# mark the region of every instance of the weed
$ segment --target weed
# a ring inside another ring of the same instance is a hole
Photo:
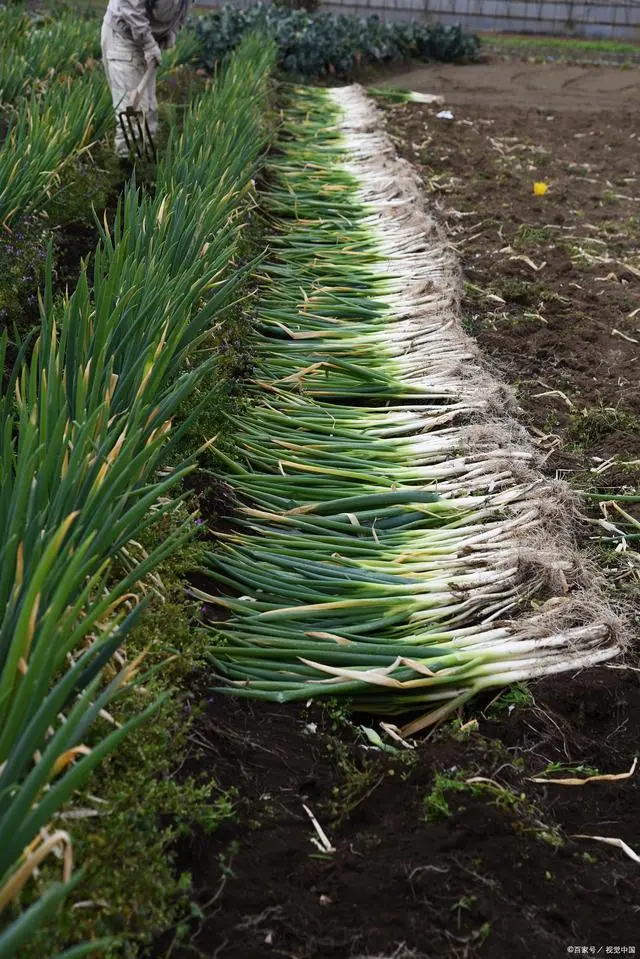
[[[397,760],[404,768],[401,773],[401,777],[402,781],[407,781],[410,777],[415,767],[420,763],[416,752],[407,750],[399,753]]]
[[[398,771],[403,782],[409,779],[418,761],[416,753],[411,750],[395,750],[391,752],[370,748],[363,750],[362,736],[349,720],[349,712],[339,700],[328,700],[323,705],[323,716],[328,722],[326,749],[331,756],[333,765],[339,774],[340,780],[332,789],[332,797],[329,809],[333,819],[337,824],[343,821],[382,784],[386,776],[395,776]],[[359,736],[356,741],[347,741],[355,734]]]
[[[492,701],[487,710],[487,716],[494,719],[499,717],[505,712],[509,714],[516,708],[527,708],[534,705],[534,700],[528,688],[523,683],[517,683],[507,689]]]
[[[459,930],[461,925],[462,912],[471,912],[477,901],[477,897],[473,896],[464,896],[451,906],[451,911],[456,913],[456,923]]]
[[[600,775],[600,771],[596,768],[585,764],[573,765],[556,762],[548,764],[545,768],[539,775],[546,776],[553,773],[558,773],[564,775],[568,775],[580,777],[586,777]]]
[[[337,823],[344,821],[360,803],[364,801],[382,782],[389,771],[383,764],[368,758],[355,758],[345,747],[339,751],[337,764],[343,774],[343,779],[340,785],[333,786],[330,807],[332,819]]]
[[[616,205],[619,200],[619,196],[616,190],[611,188],[607,188],[602,191],[601,200],[602,205],[608,204],[612,204]]]
[[[570,417],[570,424],[568,434],[572,442],[577,446],[589,447],[597,444],[613,431],[637,432],[640,427],[640,423],[634,414],[621,409],[600,405],[596,407],[586,407],[579,413],[572,413]]]
[[[56,190],[48,202],[46,212],[51,221],[63,226],[70,223],[83,223],[94,226],[96,213],[101,219],[103,211],[122,188],[122,175],[117,157],[105,144],[95,148],[92,155],[85,154],[63,169]]]
[[[424,800],[425,818],[427,822],[435,822],[452,817],[452,812],[447,799],[447,793],[472,792],[472,787],[465,782],[459,772],[452,776],[437,772],[431,790]]]
[[[559,427],[560,423],[557,414],[552,411],[549,411],[542,426],[543,431],[548,434],[553,433]]]
[[[536,227],[523,222],[518,229],[512,243],[513,248],[522,251],[533,249],[539,246],[551,244],[556,239],[557,232],[548,227]]]
[[[604,220],[599,223],[599,229],[605,234],[609,236],[623,236],[625,240],[632,238],[637,238],[640,234],[640,216],[637,215],[626,218]]]
[[[184,108],[198,96],[205,89],[210,82],[208,78],[200,76],[186,64],[173,69],[158,81],[159,116],[161,128],[160,147],[166,139],[166,131],[172,130],[180,134],[183,124]]]
[[[448,724],[443,729],[450,737],[459,742],[466,742],[472,737],[476,736],[478,732],[478,721],[475,719],[465,720],[461,717],[456,717]]]
[[[331,698],[322,701],[322,709],[323,717],[328,721],[331,731],[335,733],[347,727],[352,730],[353,728],[350,720],[351,706],[350,701]]]
[[[469,313],[465,311],[462,315],[461,320],[461,324],[463,329],[470,337],[475,338],[479,335],[483,327],[483,314],[473,313]]]
[[[44,271],[50,232],[39,218],[30,216],[15,221],[11,232],[5,231],[0,234],[0,334],[5,328],[10,335],[16,333],[16,339],[24,338],[39,321],[37,290]]]
[[[474,777],[467,772],[457,770],[450,774],[436,772],[431,790],[424,799],[425,821],[435,822],[450,818],[454,814],[449,802],[449,794],[464,794],[471,799],[491,799],[496,808],[514,817],[514,825],[520,833],[532,835],[554,848],[560,847],[564,842],[556,825],[550,826],[542,821],[535,804],[528,800],[524,793],[517,793],[512,789],[490,781],[473,781]],[[458,805],[456,812],[464,811],[464,806]]]
[[[237,878],[232,868],[232,865],[240,850],[240,843],[234,839],[229,845],[226,850],[218,855],[218,862],[221,874],[223,876],[230,878]]]
[[[524,830],[524,831],[534,833],[537,838],[548,845],[553,849],[560,849],[564,844],[564,840],[561,835],[558,828],[548,829],[537,826],[537,827]]]
[[[331,757],[332,764],[340,775],[340,782],[332,787],[332,797],[329,807],[331,817],[337,823],[344,821],[360,803],[364,801],[383,781],[385,776],[393,773],[392,760],[388,753],[364,752],[353,742],[349,742],[346,738],[352,739],[356,731],[349,718],[349,706],[338,700],[327,700],[323,705],[323,715],[327,728],[325,748]],[[398,760],[404,759],[404,754],[398,754]]]
[[[516,303],[523,306],[536,306],[544,299],[545,287],[541,282],[511,277],[500,277],[491,285],[492,292],[498,295],[508,303]]]

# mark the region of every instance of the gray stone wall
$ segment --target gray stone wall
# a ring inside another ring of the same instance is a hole
[[[360,14],[375,13],[396,18],[412,16],[445,23],[460,22],[470,30],[495,30],[504,32],[553,34],[640,40],[640,0],[614,0],[608,3],[585,0],[574,2],[570,0],[478,0],[358,0],[345,3],[340,0],[329,0],[322,5],[331,10],[349,10]]]
[[[323,0],[321,9],[365,15],[376,14],[387,19],[400,19],[417,18],[446,24],[459,22],[468,30],[494,30],[502,32],[605,37],[640,41],[640,0],[612,0],[608,4],[597,0],[583,0],[576,2],[569,0]],[[197,0],[199,6],[218,6],[221,0]],[[232,0],[236,6],[251,6],[250,0]]]

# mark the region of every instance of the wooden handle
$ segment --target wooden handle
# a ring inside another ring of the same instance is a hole
[[[156,71],[156,65],[153,60],[149,65],[144,75],[137,88],[135,89],[131,104],[134,111],[138,110],[140,100],[146,88],[154,75]]]

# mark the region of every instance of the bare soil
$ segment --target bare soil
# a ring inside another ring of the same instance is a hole
[[[640,123],[638,112],[621,107],[604,113],[536,110],[499,104],[496,92],[484,105],[453,106],[454,120],[437,119],[438,109],[414,104],[387,109],[388,127],[400,150],[418,170],[461,257],[465,283],[464,312],[468,328],[478,340],[501,376],[515,387],[525,421],[548,458],[546,467],[576,481],[577,486],[605,492],[636,491],[640,474],[640,395],[637,364],[640,360],[640,181],[637,159]],[[549,185],[545,196],[533,196],[535,181]]]
[[[386,85],[402,87],[421,92],[445,94],[447,104],[484,107],[514,107],[521,109],[557,110],[592,113],[628,107],[629,112],[637,112],[637,102],[640,91],[640,67],[624,69],[614,66],[556,63],[534,64],[518,60],[506,61],[495,59],[491,62],[474,65],[436,64],[414,68],[398,73],[384,81]]]
[[[546,959],[581,953],[605,955],[640,953],[640,915],[637,892],[638,866],[618,848],[584,836],[619,838],[640,851],[639,777],[575,786],[533,783],[540,774],[573,777],[629,771],[637,751],[640,722],[640,674],[631,661],[551,679],[480,702],[411,750],[374,751],[358,724],[374,725],[375,718],[347,717],[338,707],[294,709],[236,700],[201,690],[204,711],[188,766],[238,790],[236,818],[215,834],[188,840],[179,851],[179,866],[191,872],[195,916],[159,941],[153,955],[221,957],[225,959],[348,959],[352,957]],[[400,150],[416,166],[461,256],[465,279],[464,317],[498,373],[515,387],[524,419],[546,458],[546,469],[608,492],[637,488],[640,442],[637,368],[640,350],[640,179],[638,169],[639,114],[627,105],[625,90],[600,85],[590,110],[577,94],[581,81],[556,88],[560,72],[526,71],[533,83],[520,89],[508,65],[464,68],[434,67],[393,83],[434,92],[444,89],[455,120],[436,119],[438,108],[410,105],[386,107],[388,127]],[[305,803],[328,834],[335,851],[323,854],[312,842],[316,837]],[[623,565],[615,567],[620,594],[634,602],[634,574]],[[620,84],[638,83],[638,74],[618,70]],[[545,196],[533,197],[534,180],[550,184]],[[580,534],[587,544],[595,527],[586,520]],[[198,491],[207,511],[207,489]]]
[[[193,940],[184,950],[171,934],[156,945],[158,957],[173,943],[172,956],[202,955],[249,959],[273,955],[304,959],[347,959],[355,956],[546,958],[566,956],[572,946],[640,946],[640,925],[637,912],[637,866],[617,850],[593,840],[572,838],[577,834],[623,837],[632,844],[640,839],[637,812],[639,779],[574,787],[530,782],[553,762],[575,767],[614,772],[628,770],[636,750],[640,707],[639,674],[601,667],[588,674],[534,684],[530,705],[476,704],[479,725],[467,736],[447,726],[414,751],[390,755],[365,749],[367,741],[333,714],[316,707],[309,711],[211,697],[198,732],[201,753],[191,769],[213,768],[219,785],[239,789],[236,819],[212,837],[198,836],[181,849],[178,865],[194,875],[193,895],[204,915],[192,923]],[[435,820],[431,809],[441,799],[434,787],[436,773],[465,781],[478,776],[493,780],[499,788],[476,792],[471,784],[461,791],[444,791],[446,808]],[[336,850],[324,855],[313,845],[314,831],[303,804],[312,809]]]

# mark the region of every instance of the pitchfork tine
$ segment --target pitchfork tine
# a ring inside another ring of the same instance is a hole
[[[136,152],[141,159],[145,153],[145,142],[143,129],[140,120],[140,115],[137,111],[135,115],[136,128],[136,132],[140,139],[136,138]]]
[[[129,135],[127,131],[127,125],[125,121],[126,114],[120,112],[119,117],[120,125],[124,137],[128,152],[131,153],[133,152],[133,147]]]
[[[146,115],[145,115],[144,119],[146,138],[147,158],[153,162],[157,162],[157,152],[155,144],[148,122]]]
[[[153,61],[148,67],[140,83],[134,92],[133,101],[126,110],[119,112],[119,120],[129,153],[135,152],[137,156],[141,158],[145,156],[153,162],[157,162],[157,152],[148,123],[146,113],[138,110],[138,104],[145,88],[155,73],[155,65]],[[144,124],[144,128],[141,122],[141,116]]]

